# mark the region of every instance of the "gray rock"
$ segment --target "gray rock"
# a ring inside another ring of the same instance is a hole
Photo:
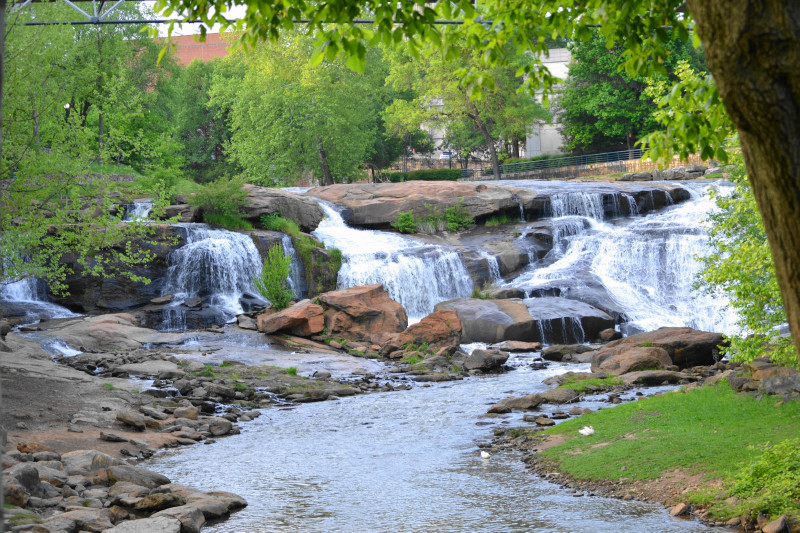
[[[208,423],[209,425],[209,432],[213,436],[220,436],[228,434],[231,430],[233,425],[230,421],[223,418],[214,417],[214,418],[209,419]]]
[[[106,468],[110,466],[123,464],[123,461],[117,458],[95,450],[78,450],[66,453],[61,455],[61,460],[64,465],[65,472],[69,475],[91,473],[97,472],[101,468]]]
[[[105,441],[112,442],[127,442],[127,438],[115,433],[100,431],[100,439]]]
[[[609,314],[585,302],[566,298],[546,297],[532,298],[524,300],[530,314],[537,323],[536,334],[536,340],[546,343],[578,343],[597,338],[599,332],[605,329],[614,327],[615,321]],[[546,338],[541,338],[542,332],[546,332]]]
[[[136,503],[134,507],[137,511],[143,512],[148,514],[172,507],[182,506],[187,502],[179,495],[172,493],[154,493],[146,496]]]
[[[101,509],[84,507],[68,510],[57,518],[73,521],[76,525],[79,531],[99,532],[110,530],[114,527],[110,520],[110,512],[106,509]]]
[[[572,355],[593,351],[592,347],[583,344],[563,345],[555,344],[557,345],[552,345],[542,350],[542,357],[547,360],[554,361],[567,361],[572,360]]]
[[[192,420],[196,420],[199,414],[199,409],[196,407],[179,407],[174,409],[173,415],[177,418],[184,418]]]
[[[544,392],[540,395],[544,401],[548,403],[561,404],[573,402],[579,399],[580,395],[577,391],[566,388],[556,388]]]
[[[77,526],[75,521],[63,517],[63,515],[57,515],[37,525],[37,531],[40,533],[71,533],[75,531]]]
[[[795,374],[790,376],[778,376],[766,377],[760,381],[759,391],[768,394],[784,395],[800,393],[800,374]]]
[[[636,172],[634,173],[627,173],[620,176],[619,181],[653,181],[653,172]]]
[[[629,384],[641,384],[651,386],[661,385],[666,382],[672,384],[678,383],[683,380],[688,380],[692,377],[684,373],[664,370],[651,370],[647,371],[637,371],[624,374],[621,377],[624,383]]]
[[[140,406],[139,411],[145,415],[157,420],[166,420],[169,416],[165,413],[154,408],[147,406]]]
[[[41,482],[39,471],[32,463],[20,463],[9,468],[3,471],[3,476],[15,479],[25,490],[29,495],[41,498],[45,495]]]
[[[199,533],[206,521],[204,514],[196,506],[190,505],[182,505],[163,510],[156,513],[151,517],[168,516],[176,518],[180,521],[182,526],[181,533]]]
[[[128,410],[118,411],[116,416],[116,420],[139,431],[144,431],[146,428],[146,419],[141,415],[135,412]]]
[[[108,470],[108,474],[109,480],[113,483],[124,481],[150,488],[155,488],[162,485],[169,484],[170,480],[165,476],[144,468],[127,465],[119,465],[117,466],[111,466]]]
[[[182,524],[179,519],[171,516],[162,515],[160,516],[147,518],[139,520],[126,521],[112,527],[105,532],[107,533],[181,533]]]
[[[525,396],[506,398],[494,405],[506,407],[510,409],[533,409],[543,403],[543,398],[538,394],[534,393]]]
[[[498,350],[491,350],[476,349],[472,353],[463,363],[465,369],[470,370],[493,371],[501,368],[509,358],[509,353]]]
[[[237,315],[237,323],[240,328],[250,330],[257,330],[257,325],[255,321],[250,317],[246,315]]]
[[[33,454],[33,460],[38,462],[43,461],[56,461],[60,462],[61,458],[61,455],[55,452],[47,451],[43,451],[41,452],[37,452]]]
[[[784,515],[762,527],[762,533],[790,533],[790,528],[787,519],[788,518]]]

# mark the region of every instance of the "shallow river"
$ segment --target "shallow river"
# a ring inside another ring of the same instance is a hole
[[[548,389],[541,380],[567,370],[587,370],[586,365],[551,364],[546,370],[531,370],[525,355],[513,359],[516,369],[503,375],[425,386],[415,386],[412,390],[372,394],[288,408],[266,409],[258,420],[244,424],[241,435],[159,456],[148,465],[173,480],[205,490],[228,490],[244,496],[250,505],[227,521],[203,530],[217,532],[365,532],[462,532],[467,531],[518,532],[696,532],[712,530],[697,522],[671,518],[661,506],[596,497],[574,497],[570,492],[527,472],[517,452],[496,452],[487,460],[481,459],[476,443],[489,440],[497,424],[522,425],[521,413],[502,418],[482,418],[489,405],[504,397]],[[606,405],[591,400],[585,405],[596,408]]]

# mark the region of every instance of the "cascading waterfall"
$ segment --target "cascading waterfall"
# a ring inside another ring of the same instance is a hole
[[[243,312],[240,300],[244,293],[253,290],[253,278],[261,271],[261,258],[250,236],[221,229],[212,229],[204,224],[179,224],[186,232],[186,244],[168,255],[168,268],[162,294],[173,294],[173,303],[164,309],[164,320],[160,329],[171,330],[186,330],[186,310],[179,305],[191,299],[199,298],[226,321]]]
[[[603,194],[597,193],[570,192],[550,195],[551,216],[555,218],[570,216],[582,216],[591,218],[597,220],[604,220],[604,214]]]
[[[472,280],[457,252],[440,246],[434,246],[394,233],[370,230],[359,230],[347,227],[339,213],[328,204],[319,202],[327,216],[313,233],[329,248],[338,248],[342,251],[343,261],[338,280],[338,288],[345,288],[367,284],[382,283],[392,298],[402,304],[411,320],[419,319],[432,312],[435,304],[452,298],[470,296],[473,286]]]
[[[580,294],[582,280],[590,279],[600,282],[616,305],[624,309],[630,330],[652,330],[664,326],[688,326],[699,329],[728,333],[736,333],[736,315],[729,307],[724,296],[707,294],[693,290],[693,283],[701,267],[695,257],[707,254],[707,234],[701,223],[715,206],[708,195],[709,189],[728,185],[684,184],[686,188],[694,189],[693,200],[643,217],[620,220],[610,224],[590,220],[588,230],[573,233],[574,227],[568,228],[572,235],[564,237],[566,246],[556,246],[556,232],[554,228],[554,247],[540,267],[531,269],[507,284],[529,291],[542,286],[567,286],[572,294]]]
[[[296,298],[301,298],[307,293],[308,289],[305,279],[304,270],[302,263],[299,259],[290,236],[285,235],[282,239],[282,243],[284,254],[291,257],[290,274],[287,280],[288,287],[294,294]]]
[[[489,272],[489,277],[491,281],[498,280],[501,278],[499,263],[497,257],[481,249],[479,252],[481,256],[487,261]]]
[[[124,209],[123,221],[130,221],[138,219],[147,219],[153,207],[153,201],[147,201],[145,202],[135,202],[131,204],[125,204]]]
[[[45,319],[65,318],[79,316],[65,308],[49,301],[45,282],[34,277],[30,277],[19,281],[5,285],[0,285],[0,299],[7,314],[13,313],[19,316],[24,316],[27,320],[34,321]]]
[[[513,200],[518,204],[520,213],[520,220],[521,222],[525,222],[525,216],[523,203],[520,201],[516,194],[512,194],[512,200]]]

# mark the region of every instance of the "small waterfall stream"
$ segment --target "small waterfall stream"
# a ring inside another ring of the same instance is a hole
[[[124,205],[124,214],[122,220],[125,221],[130,221],[138,219],[146,219],[152,210],[153,206],[153,201],[141,201]]]
[[[50,302],[47,295],[47,288],[44,281],[31,277],[5,285],[0,285],[0,301],[7,315],[24,316],[26,321],[35,322],[39,320],[74,317],[78,315],[59,305]]]
[[[173,303],[164,310],[164,322],[161,329],[172,331],[186,329],[186,310],[180,305],[198,298],[225,322],[243,312],[240,300],[244,293],[253,290],[253,278],[261,271],[261,259],[257,249],[250,236],[221,229],[212,229],[204,224],[183,223],[178,225],[186,231],[186,244],[170,253],[168,260],[169,265],[162,291],[164,295],[173,294]]]
[[[472,280],[457,252],[447,248],[425,244],[417,240],[394,233],[370,230],[360,230],[347,227],[339,213],[329,205],[319,202],[327,216],[313,233],[329,248],[339,248],[343,255],[343,264],[339,273],[338,288],[345,288],[365,284],[382,283],[393,299],[402,304],[411,320],[419,319],[432,312],[435,304],[442,301],[471,295],[473,285]]]

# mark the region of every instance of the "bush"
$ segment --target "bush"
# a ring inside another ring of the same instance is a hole
[[[417,180],[430,181],[456,181],[462,177],[462,173],[460,169],[423,169],[409,172],[404,175],[399,172],[388,172],[383,174],[392,182],[397,182]]]
[[[203,187],[194,195],[189,199],[192,204],[203,212],[204,218],[207,213],[240,216],[240,207],[244,204],[247,192],[241,188],[244,184],[243,179],[221,179],[210,183]]]
[[[399,213],[397,219],[391,226],[398,230],[401,233],[414,233],[417,228],[417,223],[412,210]]]
[[[730,493],[748,500],[743,510],[753,519],[760,514],[773,517],[797,510],[800,499],[800,439],[790,439],[773,446],[763,445],[758,448],[763,452],[743,467],[741,471],[736,477]]]
[[[293,297],[292,291],[288,289],[286,281],[290,273],[291,256],[286,255],[281,244],[275,244],[269,250],[263,265],[261,273],[254,280],[254,284],[257,291],[271,302],[273,309],[280,310],[286,308]]]
[[[474,223],[473,219],[465,208],[462,207],[463,199],[456,206],[452,206],[445,209],[444,217],[447,223],[447,227],[449,231],[456,231],[468,227]]]
[[[275,213],[270,214],[261,215],[260,222],[262,228],[273,231],[276,231],[284,233],[292,237],[299,237],[301,232],[298,225],[294,221],[285,218]]]
[[[253,226],[249,221],[245,220],[238,214],[212,213],[206,213],[203,214],[203,220],[207,223],[219,226],[231,230],[252,230]]]

